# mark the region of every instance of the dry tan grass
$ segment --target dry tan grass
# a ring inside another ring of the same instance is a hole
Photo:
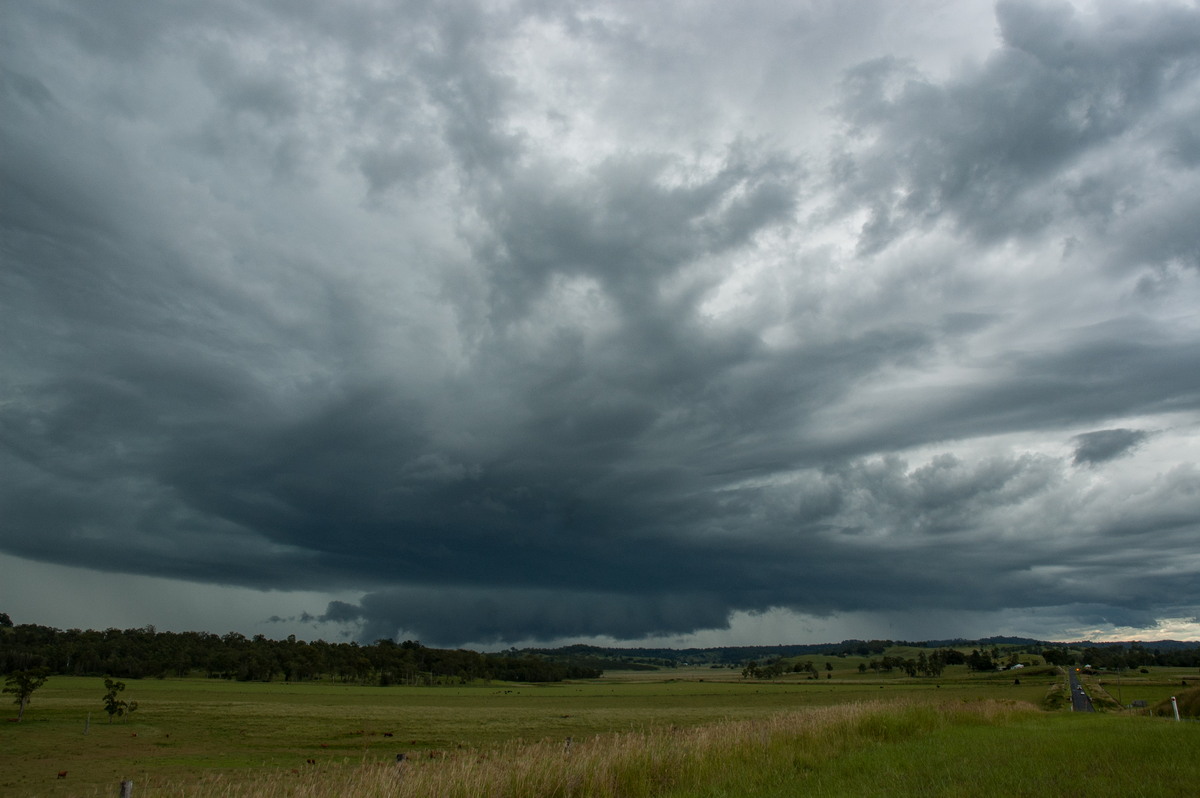
[[[765,719],[736,721],[697,727],[602,735],[581,741],[549,740],[533,743],[513,743],[488,748],[424,752],[401,763],[364,762],[281,772],[243,782],[211,778],[195,784],[147,784],[149,794],[187,798],[324,798],[335,795],[365,798],[557,798],[627,798],[662,795],[743,769],[750,770],[774,749],[786,745],[788,757],[802,767],[810,761],[814,766],[843,750],[869,742],[898,740],[953,723],[988,724],[1007,721],[1016,713],[1035,713],[1034,707],[1008,702],[983,701],[933,707],[926,704],[866,703],[842,705],[782,713]]]

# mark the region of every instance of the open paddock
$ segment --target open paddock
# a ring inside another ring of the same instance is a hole
[[[135,714],[109,722],[102,705],[103,683],[99,678],[53,677],[34,696],[23,722],[0,725],[0,794],[28,796],[112,795],[122,779],[156,787],[153,795],[188,794],[189,785],[222,783],[221,794],[240,795],[238,786],[266,778],[312,779],[315,773],[352,772],[395,765],[397,754],[405,754],[412,770],[439,761],[522,747],[562,749],[568,737],[577,751],[617,734],[669,735],[764,722],[790,712],[849,706],[902,707],[966,706],[987,702],[1026,707],[1030,718],[1056,717],[1035,708],[1062,678],[1050,672],[971,674],[954,668],[937,679],[859,673],[848,668],[817,680],[789,677],[775,682],[742,679],[731,670],[684,669],[611,673],[597,680],[551,684],[478,683],[459,687],[374,687],[327,682],[267,683],[196,679],[129,680],[124,696],[140,705]]]

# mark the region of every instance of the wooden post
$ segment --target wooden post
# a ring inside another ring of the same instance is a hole
[[[133,784],[132,780],[122,780],[120,787],[120,798],[132,798],[132,792]]]

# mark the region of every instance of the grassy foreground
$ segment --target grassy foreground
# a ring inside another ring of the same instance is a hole
[[[383,688],[324,683],[237,683],[197,679],[129,681],[127,696],[140,704],[134,716],[109,724],[101,709],[102,680],[55,677],[36,694],[23,723],[0,723],[0,796],[115,796],[120,779],[133,778],[135,796],[510,796],[516,798],[555,796],[1011,795],[1191,795],[1200,779],[1200,724],[1108,713],[1085,716],[1043,711],[1062,687],[1053,673],[1023,675],[1018,686],[1011,677],[954,674],[941,681],[855,678],[775,683],[711,680],[696,673],[689,678],[648,681],[613,679],[543,686],[498,684],[451,688]]]
[[[1191,796],[1200,780],[1200,765],[1193,754],[1200,739],[1200,727],[1155,719],[1048,714],[1021,703],[983,701],[936,706],[923,703],[862,703],[793,711],[758,720],[736,721],[684,729],[602,735],[580,743],[544,742],[449,752],[402,763],[363,762],[273,774],[248,781],[227,782],[218,777],[183,783],[158,782],[145,785],[146,795],[305,798],[332,796],[452,798],[545,798],[549,796],[603,796],[607,798],[790,796]]]

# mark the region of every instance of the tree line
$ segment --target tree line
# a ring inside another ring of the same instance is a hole
[[[32,624],[13,624],[0,612],[0,674],[43,669],[50,675],[102,676],[118,678],[144,678],[197,675],[243,681],[302,681],[324,679],[385,686],[396,684],[422,685],[461,684],[475,679],[530,682],[555,682],[567,679],[600,677],[602,670],[590,666],[513,653],[489,654],[462,649],[452,650],[427,647],[416,641],[398,642],[382,639],[370,645],[299,640],[293,635],[282,641],[259,635],[248,638],[240,633],[158,632],[153,626],[131,629],[63,630]]]
[[[1047,647],[1038,652],[1047,663],[1065,666],[1087,666],[1103,670],[1116,670],[1154,666],[1179,667],[1200,667],[1200,646],[1193,648],[1149,648],[1139,643],[1089,646],[1085,648]]]
[[[673,668],[683,665],[701,666],[742,667],[749,661],[768,662],[801,656],[818,655],[843,657],[881,654],[894,645],[923,645],[889,640],[864,640],[850,639],[839,643],[693,648],[600,647],[591,645],[576,644],[554,648],[529,648],[522,651],[553,659],[568,659],[574,661],[592,660],[614,669],[640,669]]]
[[[950,665],[965,665],[970,671],[987,672],[1011,668],[1020,663],[1022,654],[1040,656],[1048,665],[1085,666],[1099,670],[1116,670],[1154,666],[1177,667],[1200,667],[1200,648],[1149,648],[1139,643],[1127,644],[1116,643],[1076,649],[1063,646],[1032,646],[1019,651],[1011,647],[1003,651],[998,646],[972,649],[969,654],[954,648],[940,648],[929,652],[919,651],[916,657],[886,655],[858,663],[858,672],[891,673],[899,669],[910,677],[926,676],[937,677]],[[742,669],[742,678],[772,679],[791,673],[807,673],[809,678],[818,678],[818,673],[812,662],[790,662],[782,658],[775,658],[763,663],[751,659]],[[833,667],[827,662],[825,668],[830,671]]]
[[[967,664],[974,668],[974,661],[959,651],[951,649],[939,649],[928,653],[921,650],[915,658],[886,655],[880,658],[873,658],[868,662],[861,662],[858,666],[859,673],[865,673],[870,670],[876,673],[884,672],[890,673],[898,669],[904,671],[909,677],[924,676],[940,676],[948,664]],[[750,661],[742,670],[742,678],[774,679],[785,673],[807,673],[810,680],[819,678],[818,670],[811,661],[787,663],[781,658],[761,665],[756,661]],[[827,661],[824,666],[827,677],[831,676],[832,664]]]

